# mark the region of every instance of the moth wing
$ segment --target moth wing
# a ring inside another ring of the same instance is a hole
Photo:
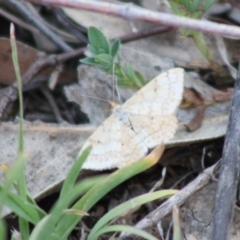
[[[135,161],[141,158],[146,154],[148,150],[146,146],[141,142],[132,129],[127,127],[120,121],[118,119],[115,114],[112,114],[90,137],[83,146],[79,154],[85,149],[89,146],[92,146],[92,151],[83,165],[83,169],[102,170],[122,167]]]
[[[123,106],[127,112],[143,115],[168,115],[174,113],[182,98],[184,78],[184,70],[181,68],[174,68],[163,73],[159,75],[148,83],[148,84],[141,89],[125,102]]]

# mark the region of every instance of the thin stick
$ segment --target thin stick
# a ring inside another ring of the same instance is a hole
[[[15,0],[8,0],[9,4],[11,4],[24,18],[30,22],[38,29],[49,39],[61,49],[65,52],[68,52],[74,50],[67,44],[50,29],[45,25],[42,22],[39,18],[33,15],[27,6],[23,1]]]
[[[135,6],[131,4],[117,4],[97,1],[81,0],[27,0],[27,1],[40,4],[63,7],[76,8],[94,12],[97,12],[122,17],[129,20],[133,19],[136,20],[140,20],[154,23],[163,24],[164,26],[177,27],[185,28],[208,33],[224,35],[228,35],[230,37],[240,38],[240,28],[238,27],[215,23],[207,21],[194,19],[172,15],[173,14],[161,13],[152,11]]]
[[[240,139],[240,65],[239,63],[238,73],[234,89],[232,107],[228,127],[227,134],[226,134],[223,152],[222,162],[220,170],[220,174],[216,198],[214,217],[213,224],[213,233],[212,240],[224,240],[228,239],[229,230],[230,230],[233,218],[233,216],[237,187],[239,181],[240,159],[240,145],[239,147]]]
[[[209,184],[212,179],[212,177],[218,165],[218,163],[216,163],[216,164],[206,169],[195,179],[182,189],[176,194],[170,198],[156,209],[150,213],[144,218],[135,225],[136,228],[143,229],[148,228],[154,226],[166,216],[171,213],[172,209],[174,205],[180,206],[187,201],[188,198],[199,190],[206,186],[208,184]],[[127,234],[122,234],[121,237],[124,236],[129,235]]]

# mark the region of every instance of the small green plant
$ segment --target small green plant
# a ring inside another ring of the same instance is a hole
[[[106,36],[98,29],[94,27],[90,27],[88,30],[88,35],[89,43],[87,47],[90,57],[85,58],[81,60],[81,62],[90,65],[96,66],[103,71],[116,76],[117,78],[117,85],[123,88],[127,88],[138,89],[142,88],[147,83],[139,72],[134,70],[132,66],[128,63],[121,67],[121,65],[118,55],[121,44],[120,40],[117,39],[111,44]]]
[[[170,0],[169,2],[172,8],[173,12],[177,15],[191,18],[196,19],[200,19],[209,8],[214,4],[215,0]],[[187,37],[191,37],[200,51],[205,57],[209,62],[213,62],[213,59],[202,33],[197,31],[190,30],[184,29],[179,30],[181,31],[182,36]]]

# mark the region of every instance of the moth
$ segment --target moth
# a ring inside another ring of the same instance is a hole
[[[83,169],[99,170],[103,170],[115,168],[121,168],[139,160],[147,154],[149,150],[155,147],[159,144],[163,144],[167,142],[174,136],[177,126],[177,120],[175,115],[175,111],[181,101],[182,97],[184,82],[184,70],[180,68],[175,68],[162,73],[152,80],[129,99],[122,105],[117,105],[114,109],[110,117],[107,118],[89,138],[82,147],[79,154],[89,146],[92,146],[92,150],[86,161],[83,165]]]

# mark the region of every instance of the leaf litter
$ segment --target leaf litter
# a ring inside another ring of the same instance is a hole
[[[81,65],[78,69],[79,75],[79,83],[72,86],[65,87],[65,92],[68,99],[79,104],[80,102],[81,110],[87,114],[91,125],[87,125],[73,126],[65,124],[46,124],[41,122],[29,123],[25,122],[25,132],[26,150],[29,156],[27,174],[30,192],[39,197],[44,195],[60,182],[65,177],[70,165],[74,160],[81,146],[88,137],[96,128],[111,112],[106,103],[100,104],[99,100],[93,100],[91,104],[91,98],[78,95],[82,92],[88,95],[98,96],[102,99],[108,100],[112,98],[111,78],[93,68]],[[220,92],[201,81],[199,75],[186,73],[185,83],[185,87],[189,89],[193,89],[202,96],[204,100],[211,102],[222,102],[203,107],[200,103],[195,107],[178,110],[177,116],[179,120],[179,125],[177,133],[174,139],[169,143],[169,147],[177,146],[181,149],[180,154],[184,151],[180,146],[191,143],[192,148],[200,145],[192,142],[207,141],[224,136],[228,122],[228,117],[231,105],[231,91],[224,92]],[[156,67],[160,67],[163,70],[173,67],[175,63],[185,67],[197,66],[197,68],[203,68],[205,60],[196,50],[193,43],[188,39],[185,41],[181,40],[174,32],[138,41],[137,44],[133,43],[128,43],[125,51],[124,49],[122,54],[124,60],[127,55],[131,58],[131,62],[136,69],[146,70],[146,77],[150,79],[157,74]],[[0,154],[5,163],[11,165],[14,161],[16,157],[18,126],[17,128],[17,123],[1,123],[0,128],[1,133],[0,140],[2,148]],[[197,131],[187,132],[185,126],[195,118],[198,120],[198,127],[201,126]],[[209,41],[216,57],[222,65],[225,60],[221,61],[217,49],[210,37]],[[121,90],[122,102],[134,93],[131,91]],[[236,56],[232,50],[227,47],[230,53],[230,57]],[[90,85],[94,80],[98,79],[92,90]],[[132,26],[138,28],[139,23],[136,23]],[[150,63],[151,66],[146,67],[146,63]],[[94,108],[96,103],[101,105]],[[140,181],[139,178],[133,185]],[[191,147],[187,150],[191,153]],[[210,150],[208,154],[214,154]],[[162,58],[156,55],[165,56]],[[142,58],[146,62],[141,62]],[[178,171],[181,172],[180,165]],[[210,148],[211,140],[208,146]],[[8,79],[16,79],[12,77]]]

